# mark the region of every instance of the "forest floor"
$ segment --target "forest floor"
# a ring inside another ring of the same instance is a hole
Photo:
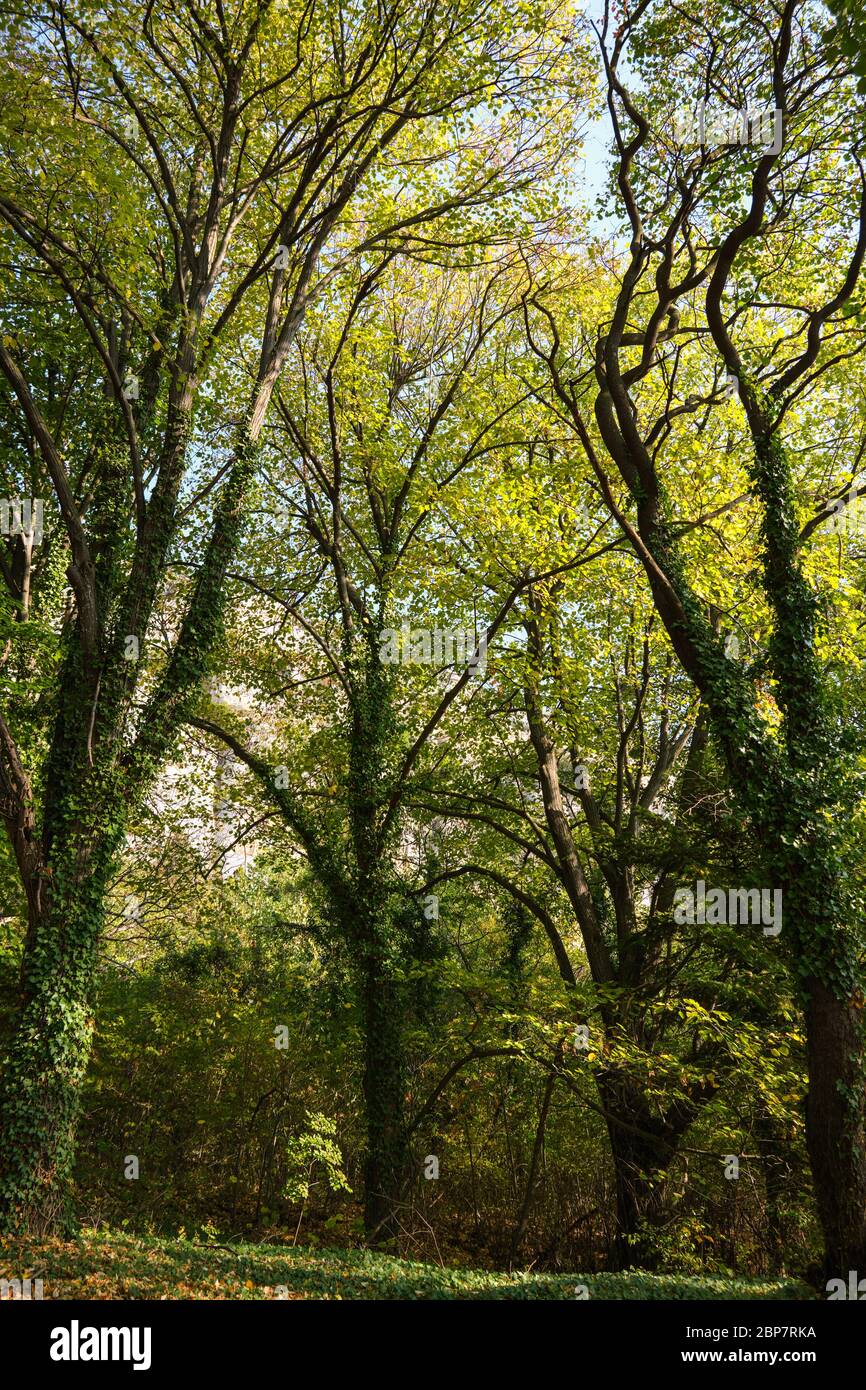
[[[521,1299],[573,1300],[583,1298],[624,1300],[765,1299],[806,1299],[814,1296],[806,1286],[793,1280],[657,1275],[634,1272],[622,1274],[535,1274],[464,1270],[402,1260],[369,1251],[242,1244],[224,1245],[84,1230],[77,1240],[0,1238],[0,1279],[42,1278],[45,1299],[178,1299],[187,1300],[282,1299]]]

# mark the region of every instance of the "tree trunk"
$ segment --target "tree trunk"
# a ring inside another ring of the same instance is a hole
[[[82,1085],[90,1055],[96,953],[103,919],[103,895],[112,856],[108,837],[96,845],[75,837],[64,853],[53,856],[49,876],[43,876],[36,904],[31,906],[22,970],[22,1003],[0,1087],[0,1229],[41,1235],[50,1232],[71,1233],[73,1222],[71,1197],[75,1139]]]
[[[616,1233],[614,1251],[617,1269],[636,1267],[652,1269],[659,1263],[659,1252],[653,1237],[653,1230],[662,1224],[665,1214],[664,1175],[672,1161],[686,1123],[684,1111],[679,1124],[672,1125],[650,1111],[641,1095],[628,1080],[609,1074],[598,1079],[599,1091],[604,1105],[614,1168],[616,1192]]]
[[[633,1135],[611,1119],[608,1125],[615,1174],[617,1215],[615,1249],[616,1264],[619,1269],[635,1267],[653,1270],[659,1262],[659,1252],[652,1237],[653,1229],[660,1226],[664,1215],[664,1186],[659,1176],[665,1172],[672,1156],[670,1148],[660,1139],[657,1145]]]
[[[398,1209],[406,1178],[406,1142],[404,1108],[404,1074],[400,1000],[398,987],[389,976],[377,952],[371,952],[365,975],[365,1058],[364,1089],[367,1141],[365,1168],[365,1233],[368,1243],[378,1246],[391,1241],[399,1230]]]
[[[855,999],[841,999],[814,976],[807,979],[806,1031],[809,1083],[806,1105],[806,1136],[819,1214],[825,1240],[825,1276],[847,1280],[850,1271],[866,1276],[866,1153],[863,1146],[865,1102],[862,1056],[863,1017]]]

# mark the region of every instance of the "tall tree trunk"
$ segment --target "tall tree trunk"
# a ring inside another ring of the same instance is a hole
[[[389,974],[378,949],[372,949],[368,956],[364,981],[365,1047],[364,1095],[366,1114],[366,1139],[364,1214],[365,1233],[369,1244],[381,1245],[394,1239],[399,1229],[398,1207],[405,1184],[407,1159],[404,1106],[404,1065],[400,990]]]
[[[9,1231],[70,1233],[72,1226],[71,1180],[81,1091],[91,1047],[96,956],[103,919],[103,896],[118,836],[94,837],[93,827],[82,827],[57,847],[45,869],[36,903],[31,905],[22,973],[22,1002],[0,1086],[0,1227]]]
[[[815,977],[807,978],[806,1031],[809,1084],[806,1103],[806,1136],[817,1204],[825,1241],[825,1275],[846,1279],[850,1271],[866,1275],[866,1151],[864,1145],[866,1098],[863,1073],[863,1032],[862,1007],[855,998],[843,999]]]
[[[599,1090],[604,1102],[615,1177],[617,1218],[615,1244],[616,1265],[620,1270],[635,1266],[652,1270],[658,1263],[659,1253],[652,1231],[661,1225],[666,1212],[663,1176],[672,1161],[684,1126],[673,1129],[653,1115],[633,1088],[614,1076],[599,1078]]]

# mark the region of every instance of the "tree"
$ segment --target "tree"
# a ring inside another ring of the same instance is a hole
[[[348,3],[275,6],[267,0],[241,0],[208,16],[191,4],[92,7],[61,2],[26,8],[5,25],[11,61],[4,71],[2,197],[10,323],[0,348],[13,448],[26,450],[31,481],[57,503],[49,555],[63,554],[70,591],[64,596],[51,563],[40,564],[28,539],[12,540],[6,576],[21,644],[42,601],[21,600],[43,587],[54,604],[46,626],[56,632],[57,675],[46,690],[12,686],[13,712],[0,721],[4,813],[28,910],[20,1016],[3,1076],[0,1206],[4,1226],[46,1229],[66,1225],[79,1091],[91,1044],[93,979],[107,883],[123,839],[129,811],[152,780],[196,702],[222,627],[225,576],[240,541],[255,478],[260,438],[271,397],[307,308],[341,260],[406,234],[426,236],[439,215],[445,242],[462,208],[490,209],[505,182],[528,177],[538,158],[537,127],[526,101],[550,66],[546,8],[497,23],[485,0],[369,8]],[[197,546],[200,563],[168,657],[162,662],[149,646],[157,601],[173,547],[185,539]],[[379,178],[388,188],[362,223],[351,221],[350,208]],[[505,167],[484,162],[486,130],[512,139]],[[419,179],[412,130],[423,123],[430,134],[428,181]],[[189,537],[190,518],[205,524],[204,535]]]
[[[607,6],[600,36],[615,143],[614,186],[631,244],[611,286],[611,314],[576,352],[564,341],[549,302],[536,297],[527,320],[554,394],[618,524],[637,555],[673,648],[700,693],[741,804],[750,817],[771,883],[785,886],[784,945],[804,1007],[808,1054],[807,1140],[830,1273],[837,1275],[866,1262],[866,1183],[859,888],[850,866],[846,828],[857,798],[854,749],[822,635],[828,595],[808,572],[804,543],[834,507],[809,499],[792,447],[800,421],[826,455],[832,455],[832,432],[819,428],[841,362],[854,371],[865,346],[860,301],[866,237],[866,194],[850,71],[825,45],[820,14],[792,0],[780,7],[772,26],[725,5],[660,14],[641,3],[615,32]],[[679,475],[676,454],[683,448],[724,449],[719,414],[729,396],[745,418],[735,443],[736,496],[721,499],[725,509],[746,505],[760,540],[747,577],[758,657],[748,665],[730,660],[710,615],[706,576],[673,509]],[[743,111],[775,111],[760,149],[703,138],[696,150],[673,117],[683,90],[716,102],[743,135]],[[630,42],[641,93],[623,83],[619,67]],[[856,495],[843,485],[829,488],[830,498]],[[589,361],[585,377],[575,374],[580,353]]]
[[[484,677],[487,656],[522,586],[497,574],[488,585],[466,586],[452,564],[458,548],[448,533],[452,514],[488,455],[508,445],[513,402],[501,393],[503,336],[519,305],[512,251],[469,273],[386,256],[346,277],[296,341],[293,370],[279,387],[273,429],[268,433],[270,509],[286,524],[277,547],[268,544],[239,578],[279,615],[295,634],[296,651],[287,651],[280,635],[244,658],[235,679],[255,689],[264,715],[275,695],[295,753],[265,753],[250,741],[258,723],[189,715],[190,724],[220,739],[252,772],[305,855],[327,905],[333,931],[351,960],[363,1022],[366,1125],[365,1222],[369,1240],[388,1240],[398,1230],[398,1206],[408,1177],[404,1037],[412,1005],[406,975],[430,959],[436,913],[418,895],[417,836],[405,802],[425,776],[444,729]]]

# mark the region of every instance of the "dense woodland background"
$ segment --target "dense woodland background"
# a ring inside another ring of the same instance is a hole
[[[588,6],[553,0],[169,0],[163,4],[4,4],[0,89],[0,494],[45,502],[41,537],[7,519],[0,564],[0,1225],[9,1235],[67,1235],[75,1229],[353,1247],[472,1268],[831,1277],[866,1268],[863,989],[866,593],[866,250],[862,14],[798,0]],[[697,886],[782,891],[782,931],[751,922],[684,921],[681,891]],[[680,120],[701,101],[716,114],[781,111],[782,144],[698,142]]]

